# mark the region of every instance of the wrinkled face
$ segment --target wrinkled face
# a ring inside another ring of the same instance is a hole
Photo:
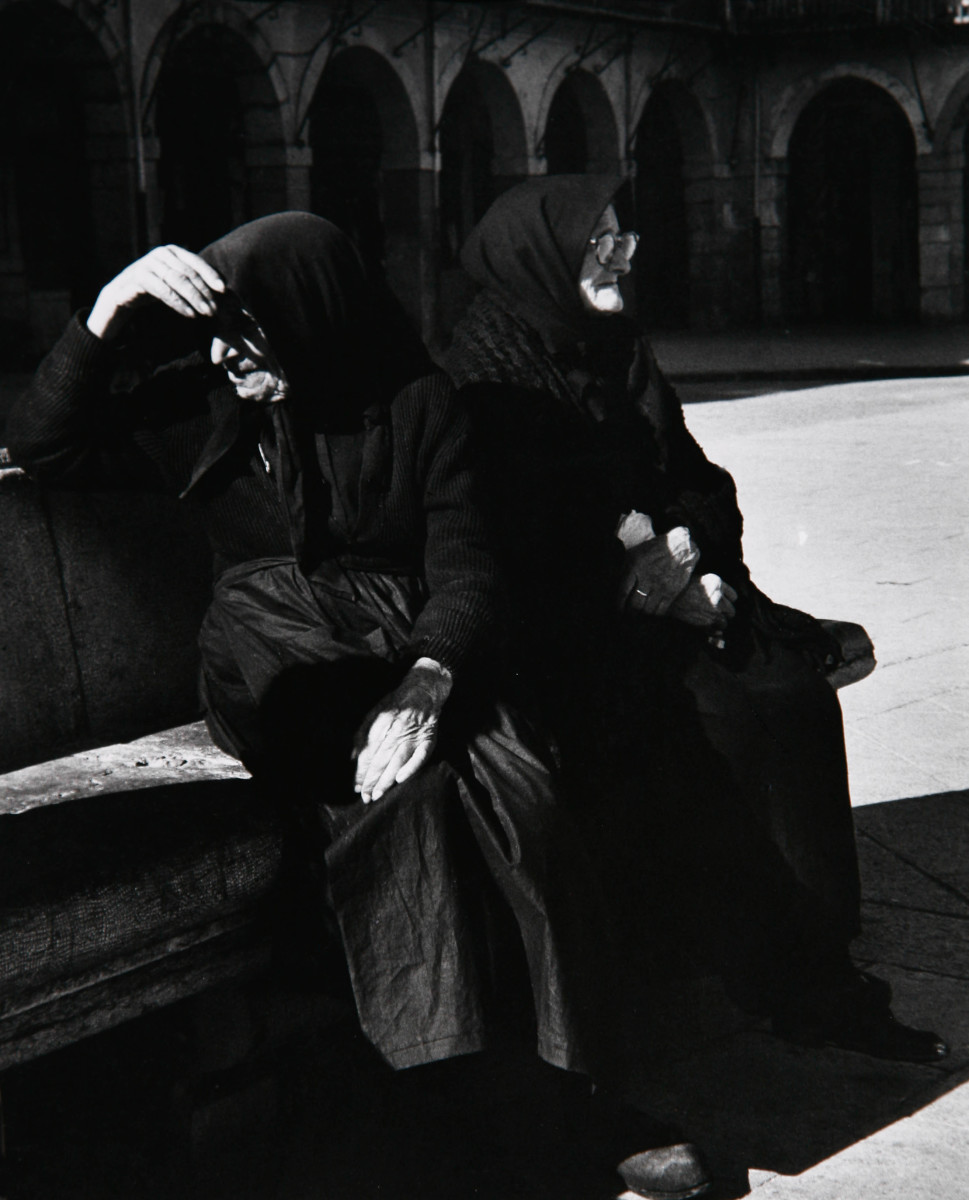
[[[288,389],[286,378],[271,349],[265,334],[252,314],[236,304],[217,317],[218,331],[212,340],[210,353],[212,362],[223,367],[238,396],[243,399],[261,403],[270,403],[283,399]]]
[[[618,286],[618,279],[630,272],[630,262],[617,250],[605,265],[599,263],[597,246],[593,241],[606,233],[619,233],[619,226],[615,208],[610,204],[605,209],[597,222],[586,248],[579,275],[579,290],[583,305],[592,312],[605,313],[619,313],[623,308],[623,298]]]

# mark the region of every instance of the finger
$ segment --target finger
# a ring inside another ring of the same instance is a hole
[[[180,315],[191,318],[199,315],[197,309],[184,298],[176,289],[171,286],[161,277],[150,272],[145,277],[138,294],[150,296],[160,301]]]
[[[378,800],[395,783],[397,775],[402,768],[410,759],[414,749],[414,745],[411,739],[407,738],[397,746],[371,791],[371,800]]]
[[[372,751],[362,770],[358,765],[358,774],[361,781],[359,788],[360,794],[366,799],[370,797],[376,784],[382,775],[388,762],[405,736],[405,732],[397,716],[378,739],[372,735],[368,740],[368,749],[372,747]]]
[[[414,748],[410,758],[398,770],[395,777],[395,782],[400,785],[416,775],[430,757],[437,738],[432,734],[419,742]]]
[[[640,587],[637,580],[629,591],[627,598],[627,606],[634,612],[640,612],[645,611],[649,596],[648,589]]]
[[[392,711],[383,710],[378,713],[370,725],[361,748],[358,753],[355,775],[355,790],[360,791],[371,770],[371,764],[378,753],[393,722],[395,715]]]
[[[214,292],[221,293],[226,292],[226,284],[218,271],[203,258],[197,254],[177,245],[170,245],[165,247],[190,270],[199,275],[205,284]]]
[[[723,595],[717,607],[721,617],[732,618],[735,614],[735,607],[727,597]]]
[[[723,580],[722,583],[722,593],[732,602],[737,600],[738,594],[734,588]]]
[[[164,285],[173,291],[197,313],[202,316],[211,317],[217,313],[216,297],[212,289],[201,275],[185,263],[167,247],[161,247],[151,261],[151,271]]]

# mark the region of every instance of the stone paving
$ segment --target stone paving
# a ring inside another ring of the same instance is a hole
[[[770,595],[818,614],[860,621],[872,635],[880,664],[874,675],[842,692],[864,888],[864,931],[856,957],[893,983],[900,1017],[948,1036],[953,1054],[942,1066],[901,1066],[835,1050],[809,1051],[785,1046],[732,1010],[712,981],[677,983],[660,995],[632,999],[631,1018],[664,1030],[664,1047],[643,1062],[639,1096],[643,1104],[677,1114],[737,1195],[750,1189],[760,1200],[965,1200],[969,1195],[969,911],[969,615],[967,611],[969,499],[965,485],[969,454],[969,403],[960,378],[854,383],[780,391],[709,382],[681,385],[690,426],[711,457],[729,467],[737,481],[746,523],[745,550],[754,578]]]

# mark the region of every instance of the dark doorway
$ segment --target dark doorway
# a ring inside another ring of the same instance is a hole
[[[244,221],[249,214],[246,192],[244,127],[239,83],[236,77],[239,50],[250,52],[233,34],[213,27],[202,27],[175,47],[163,66],[158,88],[156,127],[161,147],[159,180],[163,201],[161,239],[197,250]]]
[[[422,321],[423,288],[420,186],[420,155],[416,121],[406,89],[393,67],[378,53],[366,47],[349,47],[333,57],[317,86],[309,112],[309,142],[312,150],[311,183],[311,209],[335,223],[352,237],[370,271],[384,277],[415,321]]]
[[[649,99],[639,123],[636,137],[635,218],[640,240],[634,267],[637,305],[644,321],[652,328],[680,328],[688,325],[690,304],[688,227],[684,177],[684,158],[680,132],[671,102],[664,89],[660,88]]]
[[[459,76],[448,95],[441,120],[440,133],[441,160],[440,199],[443,257],[446,264],[456,262],[461,246],[471,230],[500,192],[492,171],[495,152],[494,129],[490,109],[472,71],[466,71]]]
[[[556,92],[549,111],[545,134],[545,151],[548,174],[569,173],[585,173],[588,169],[589,152],[585,116],[571,76],[567,76]]]
[[[914,135],[902,111],[884,91],[863,80],[845,80],[829,86],[807,106],[796,125],[790,142],[788,187],[789,307],[791,319],[818,322],[847,323],[910,320],[918,316],[918,217]]]
[[[95,39],[73,15],[56,3],[15,3],[0,13],[0,69],[3,102],[0,106],[0,355],[9,361],[41,352],[52,343],[73,309],[92,301],[98,288],[130,253],[130,193],[124,172],[104,172],[106,135],[123,134],[124,120],[119,93],[106,57]]]
[[[617,131],[612,106],[598,78],[588,71],[577,69],[566,74],[554,95],[547,118],[544,139],[548,174],[597,172],[602,173],[619,173]]]
[[[331,220],[351,236],[371,268],[383,270],[385,237],[380,208],[380,169],[383,150],[383,139],[380,116],[375,100],[366,87],[324,81],[317,89],[311,110],[310,139],[313,155],[311,175],[311,205],[314,212]]]

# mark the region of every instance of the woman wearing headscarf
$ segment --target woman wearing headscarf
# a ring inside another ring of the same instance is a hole
[[[621,232],[614,203],[623,181],[603,176],[551,176],[522,182],[494,202],[463,248],[462,264],[481,290],[457,328],[445,363],[471,410],[492,504],[495,542],[512,594],[518,662],[559,745],[571,791],[604,841],[602,853],[617,905],[633,906],[639,888],[661,896],[671,944],[689,941],[712,957],[736,999],[771,1018],[776,1032],[808,1044],[832,1043],[890,1058],[932,1062],[947,1052],[940,1037],[900,1025],[891,1014],[889,986],[855,969],[847,948],[860,927],[860,893],[840,708],[831,677],[853,671],[837,639],[815,618],[772,602],[752,583],[741,552],[742,521],[731,476],[708,460],[689,432],[676,393],[660,372],[641,328],[625,314],[619,282],[629,272],[637,235]]]
[[[302,890],[304,911],[289,914],[299,937],[313,938],[324,898],[338,928],[363,1031],[396,1070],[483,1050],[495,929],[506,916],[527,965],[539,1055],[555,1067],[583,1073],[608,1071],[598,991],[607,986],[595,951],[585,864],[561,820],[541,747],[500,699],[495,636],[496,578],[474,493],[465,423],[445,374],[434,369],[389,292],[370,281],[350,241],[328,221],[293,212],[253,221],[196,254],[161,246],[108,283],[89,314],[78,314],[40,369],[10,422],[11,453],[37,479],[74,487],[127,486],[173,492],[200,511],[216,560],[213,596],[200,633],[204,714],[215,742],[247,765],[284,820],[288,863],[319,886]],[[707,1185],[692,1147],[665,1147],[659,1158],[642,1143],[623,1145],[619,1156],[643,1149],[633,1178],[666,1194],[698,1195]],[[163,364],[131,392],[113,393],[107,388],[118,342],[147,341]]]

